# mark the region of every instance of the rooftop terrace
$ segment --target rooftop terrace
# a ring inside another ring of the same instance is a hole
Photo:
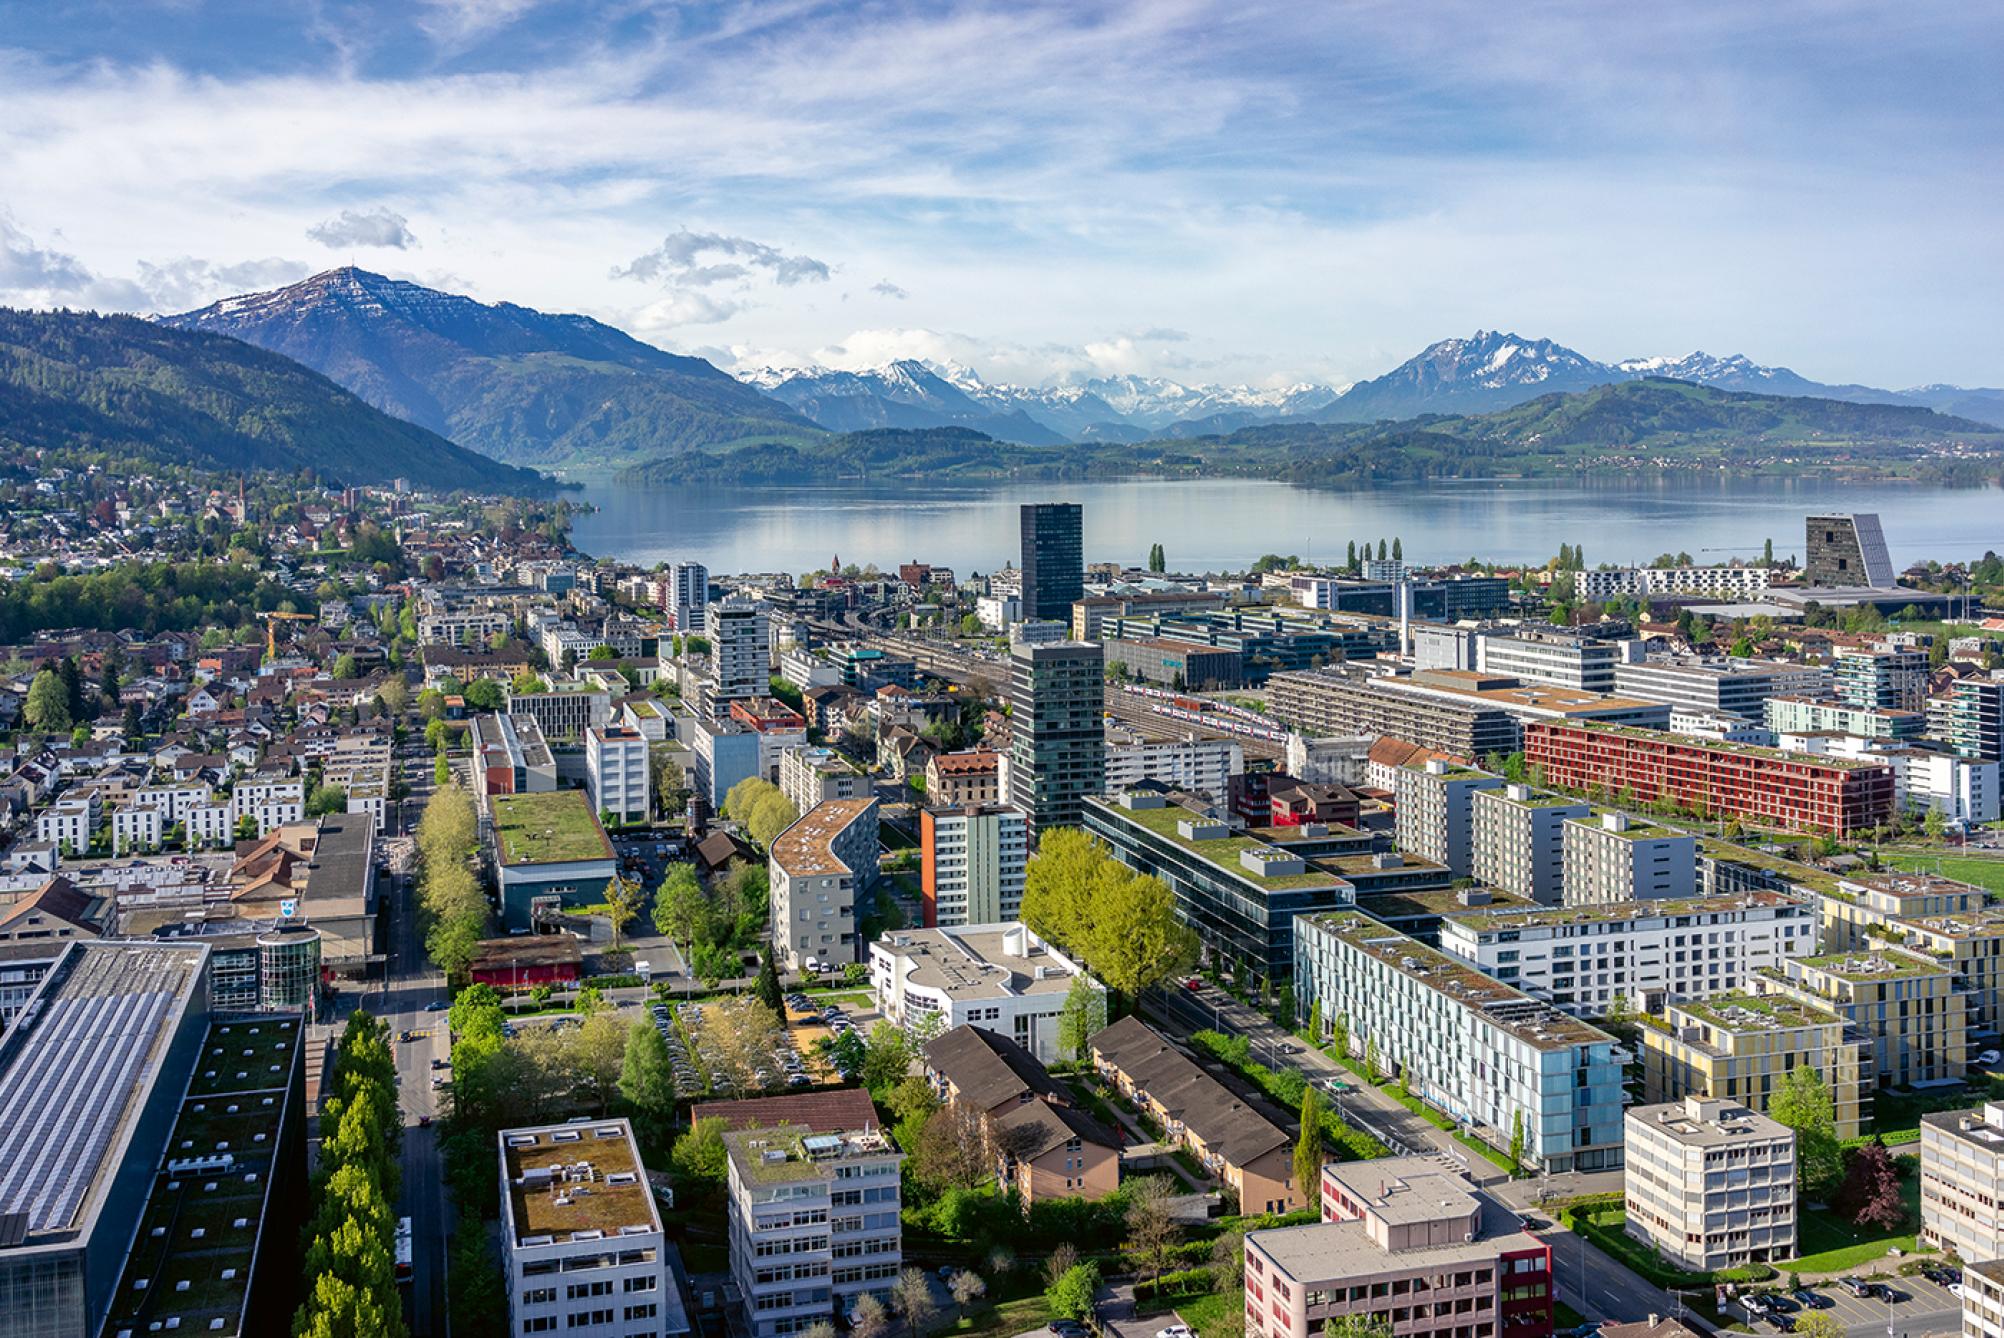
[[[1841,953],[1791,959],[1800,965],[1842,980],[1858,982],[1950,974],[1950,968],[1935,960],[1916,954],[1890,950],[1874,952]]]
[[[1670,1013],[1682,1013],[1693,1019],[1734,1034],[1748,1034],[1842,1023],[1835,1014],[1784,996],[1729,992],[1702,999],[1669,1004]]]
[[[833,1178],[833,1164],[853,1158],[895,1156],[898,1151],[881,1130],[815,1132],[803,1125],[781,1125],[776,1127],[747,1129],[726,1133],[724,1140],[728,1156],[744,1181],[756,1184],[779,1184]]]

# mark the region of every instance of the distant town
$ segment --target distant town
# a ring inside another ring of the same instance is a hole
[[[1672,1338],[1718,1331],[2004,1335],[2004,827],[2004,559],[1896,566],[1876,514],[1806,514],[1794,556],[1704,565],[1665,533],[1656,563],[1610,568],[1567,540],[1543,563],[1419,565],[1390,534],[1319,565],[1270,553],[1240,572],[1176,572],[1164,550],[1105,555],[1076,503],[1022,505],[1020,553],[983,575],[946,553],[836,555],[817,572],[714,572],[695,559],[646,569],[577,551],[567,502],[175,469],[123,470],[69,456],[0,483],[0,1335],[507,1335],[926,1338]]]

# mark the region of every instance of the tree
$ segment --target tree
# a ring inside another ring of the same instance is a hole
[[[1160,573],[1166,572],[1166,555],[1162,544],[1158,542],[1151,546],[1148,562],[1148,568],[1151,572]]]
[[[1611,1000],[1605,1019],[1608,1023],[1620,1025],[1631,1020],[1632,1012],[1630,1002],[1626,993],[1618,991]]]
[[[525,670],[514,677],[510,685],[510,693],[517,696],[537,694],[548,691],[548,684],[534,672]]]
[[[1898,1169],[1882,1141],[1876,1137],[1850,1154],[1843,1183],[1832,1200],[1832,1207],[1843,1217],[1859,1227],[1891,1231],[1905,1223],[1906,1211],[1901,1196]]]
[[[1052,944],[1083,956],[1095,922],[1091,899],[1094,871],[1107,859],[1106,850],[1083,831],[1073,828],[1055,828],[1042,835],[1037,852],[1027,864],[1021,914],[1027,927]]]
[[[450,979],[457,979],[463,976],[479,952],[478,945],[484,932],[484,914],[480,922],[461,916],[435,921],[425,937],[426,954],[434,965]]]
[[[1083,973],[1073,978],[1058,1018],[1058,1041],[1060,1054],[1076,1063],[1085,1060],[1088,1040],[1106,1025],[1105,995]]]
[[[726,1179],[728,1167],[728,1154],[722,1138],[728,1123],[718,1116],[695,1119],[690,1129],[677,1139],[671,1152],[670,1162],[677,1176],[691,1181],[722,1185]]]
[[[329,669],[330,676],[337,680],[350,680],[360,677],[360,669],[353,653],[341,653],[332,663]]]
[[[1337,1056],[1347,1059],[1349,1055],[1349,1021],[1346,1013],[1338,1013],[1332,1021],[1330,1029],[1331,1035],[1330,1045],[1332,1050]]]
[[[578,1095],[585,1097],[595,1114],[602,1116],[611,1111],[620,1095],[629,1027],[612,1009],[587,1017],[580,1028],[562,1034],[565,1042],[567,1066],[575,1073]]]
[[[1223,1231],[1213,1242],[1210,1254],[1210,1260],[1214,1290],[1223,1293],[1234,1292],[1242,1286],[1244,1273],[1244,1233],[1241,1228]]]
[[[1046,1258],[1043,1273],[1047,1288],[1053,1287],[1075,1266],[1080,1262],[1080,1255],[1076,1246],[1068,1240],[1059,1240]]]
[[[884,1305],[875,1295],[865,1293],[857,1298],[850,1315],[850,1332],[853,1338],[881,1338],[889,1330],[889,1317]]]
[[[493,711],[501,709],[506,703],[500,684],[490,678],[482,677],[476,679],[466,687],[462,695],[467,706],[476,710]]]
[[[345,789],[338,786],[321,784],[314,786],[306,801],[305,811],[308,816],[322,816],[346,812],[347,796]]]
[[[637,918],[644,893],[639,881],[615,876],[608,885],[606,895],[607,917],[613,927],[615,951],[617,950],[625,927]]]
[[[1300,1108],[1300,1127],[1293,1159],[1293,1172],[1307,1209],[1319,1211],[1321,1172],[1323,1157],[1322,1133],[1323,1113],[1320,1091],[1310,1084],[1303,1091]]]
[[[1402,544],[1401,539],[1395,536],[1392,541],[1391,554],[1392,559],[1398,561],[1402,561]]]
[[[669,867],[656,895],[653,913],[653,922],[657,931],[682,947],[686,954],[693,943],[697,929],[708,918],[709,906],[693,864],[678,863]]]
[[[897,1084],[888,1095],[885,1104],[899,1123],[921,1123],[940,1108],[941,1103],[931,1083],[921,1074],[910,1074]]]
[[[761,964],[756,984],[756,992],[760,1000],[773,1014],[776,1021],[781,1025],[785,1025],[786,1013],[781,988],[769,945],[761,954]]]
[[[972,1270],[964,1269],[954,1274],[949,1284],[949,1289],[956,1306],[956,1322],[964,1317],[966,1307],[986,1294],[987,1288],[985,1280]]]
[[[1083,1321],[1092,1314],[1100,1281],[1098,1268],[1090,1262],[1072,1264],[1045,1292],[1046,1303],[1055,1316]]]
[[[1346,557],[1346,569],[1354,571],[1359,567],[1357,543],[1353,539],[1348,542]]]
[[[409,686],[401,673],[393,673],[379,685],[376,699],[393,719],[402,716],[409,703]]]
[[[1835,1136],[1833,1095],[1818,1071],[1804,1061],[1790,1071],[1769,1098],[1768,1116],[1796,1133],[1799,1192],[1804,1199],[1820,1198],[1835,1184],[1842,1173],[1840,1146]]]
[[[60,676],[52,670],[44,669],[32,680],[24,705],[24,718],[31,728],[44,733],[61,733],[69,731],[74,723],[68,704],[68,696]]]
[[[1170,1207],[1171,1191],[1169,1180],[1160,1176],[1145,1176],[1127,1187],[1128,1199],[1125,1220],[1128,1232],[1127,1248],[1138,1264],[1149,1271],[1151,1283],[1159,1285],[1160,1274],[1175,1260],[1181,1228]]]
[[[1522,1108],[1512,1111],[1512,1125],[1509,1155],[1513,1169],[1522,1167],[1526,1141]]]
[[[1377,559],[1382,562],[1388,559],[1388,550],[1386,541],[1382,538],[1378,541],[1377,550]]]
[[[915,1338],[924,1333],[937,1317],[937,1307],[932,1298],[929,1277],[923,1269],[908,1267],[901,1271],[890,1287],[893,1307],[903,1319],[907,1332]]]
[[[1381,1313],[1341,1315],[1325,1320],[1322,1331],[1323,1338],[1392,1338],[1393,1330],[1388,1318]]]
[[[747,834],[762,849],[769,849],[778,835],[800,818],[800,813],[793,802],[777,790],[758,798],[745,823]]]
[[[1380,1077],[1378,1051],[1377,1044],[1374,1038],[1368,1038],[1366,1042],[1364,1059],[1367,1079],[1373,1084],[1378,1083]]]
[[[925,1121],[912,1156],[914,1171],[920,1180],[942,1191],[953,1189],[971,1190],[995,1174],[995,1160],[983,1113],[967,1102],[952,1102],[934,1111]]]
[[[1792,1331],[1800,1338],[1845,1338],[1848,1331],[1845,1325],[1830,1312],[1806,1309],[1800,1313],[1790,1317],[1794,1322]]]
[[[1161,878],[1133,872],[1109,859],[1094,880],[1093,897],[1095,923],[1085,951],[1089,963],[1103,983],[1133,998],[1196,963],[1199,945],[1196,934],[1176,917],[1173,893]]]
[[[758,1071],[769,1066],[781,1032],[771,1012],[755,996],[739,995],[706,1005],[702,1027],[711,1074],[736,1093],[751,1093],[759,1089]]]
[[[1323,1017],[1322,1002],[1318,996],[1311,1004],[1308,1026],[1309,1036],[1311,1043],[1320,1043],[1323,1033]]]
[[[426,688],[418,693],[417,704],[420,717],[428,723],[437,721],[442,717],[445,707],[445,692],[436,688]],[[431,743],[431,735],[427,728],[427,740]],[[438,745],[433,743],[434,749]]]
[[[890,1088],[905,1076],[912,1057],[908,1037],[889,1021],[880,1020],[870,1029],[862,1072],[863,1084],[873,1092]]]

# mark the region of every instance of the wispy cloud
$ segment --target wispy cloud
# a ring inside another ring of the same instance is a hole
[[[408,249],[418,244],[404,216],[384,206],[362,211],[344,209],[337,215],[305,230],[308,238],[332,249],[360,247]]]
[[[898,300],[906,300],[910,296],[907,290],[887,279],[883,279],[872,285],[870,291],[879,295]]]

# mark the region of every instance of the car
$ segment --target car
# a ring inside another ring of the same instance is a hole
[[[1779,1292],[1763,1293],[1763,1298],[1771,1310],[1783,1313],[1792,1313],[1802,1308],[1800,1303]]]
[[[1793,1298],[1804,1307],[1810,1309],[1817,1309],[1828,1308],[1833,1304],[1830,1299],[1815,1291],[1805,1288],[1798,1288],[1792,1294]]]
[[[1194,1330],[1183,1324],[1172,1324],[1161,1330],[1157,1331],[1155,1338],[1195,1338]]]
[[[441,1058],[433,1058],[430,1062],[430,1068],[434,1071],[443,1070],[450,1067],[449,1061]]]
[[[450,1009],[450,1002],[446,1000],[435,1000],[425,1004],[424,1011],[430,1012],[445,1011]]]
[[[1965,1295],[1965,1290],[1960,1282],[1948,1284],[1947,1289],[1956,1298],[1960,1299]]]
[[[1324,1080],[1323,1085],[1325,1089],[1333,1093],[1344,1093],[1352,1090],[1352,1085],[1339,1077],[1331,1077]]]
[[[1879,1298],[1890,1304],[1896,1304],[1903,1303],[1910,1299],[1909,1294],[1898,1289],[1884,1284],[1875,1285],[1875,1291]]]
[[[1060,1319],[1048,1324],[1048,1332],[1056,1338],[1088,1338],[1088,1330],[1077,1321]]]
[[[1991,1066],[1997,1065],[2004,1056],[1999,1050],[1993,1048],[1980,1051],[1975,1060],[1978,1065]]]
[[[1201,977],[1192,976],[1182,982],[1183,988],[1193,993],[1202,991],[1204,987],[1204,982]]]
[[[446,1079],[438,1076],[431,1077],[431,1087],[434,1089],[443,1089],[446,1085]]]
[[[1795,1328],[1795,1321],[1790,1315],[1776,1311],[1769,1311],[1762,1317],[1779,1332],[1788,1333],[1793,1332]]]
[[[1858,1278],[1847,1276],[1838,1280],[1838,1285],[1855,1297],[1860,1298],[1868,1297],[1875,1294],[1875,1288],[1871,1285]]]
[[[1741,1295],[1738,1299],[1743,1308],[1751,1318],[1760,1318],[1768,1312],[1768,1301],[1766,1295],[1755,1292],[1751,1292]]]
[[[398,1039],[400,1043],[410,1043],[413,1039],[413,1033],[409,1030],[403,1030],[399,1032]]]

